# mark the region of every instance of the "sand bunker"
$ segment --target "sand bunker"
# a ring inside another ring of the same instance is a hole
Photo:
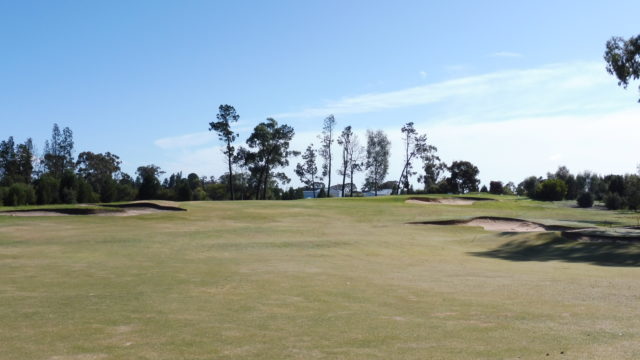
[[[469,220],[451,220],[439,221],[417,222],[409,223],[412,224],[435,225],[451,225],[474,226],[479,226],[489,231],[508,232],[533,232],[556,231],[572,229],[567,227],[560,226],[546,225],[525,220],[512,218],[490,217],[477,217]]]
[[[170,206],[147,202],[135,202],[137,203],[119,204],[109,204],[101,205],[97,208],[91,208],[84,204],[80,204],[78,208],[67,208],[35,209],[17,210],[0,212],[0,215],[29,217],[38,216],[60,216],[83,215],[108,216],[132,216],[172,211],[186,211],[186,209]]]
[[[478,201],[496,201],[493,199],[485,198],[463,197],[437,198],[417,197],[406,199],[405,203],[418,204],[433,204],[456,205],[471,205]]]
[[[542,232],[547,231],[545,226],[532,222],[515,219],[511,220],[499,219],[474,219],[462,225],[471,226],[479,226],[489,231],[512,232]]]

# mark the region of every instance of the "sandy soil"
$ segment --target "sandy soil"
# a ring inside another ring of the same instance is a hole
[[[532,223],[527,221],[513,220],[482,219],[475,219],[468,222],[460,225],[473,226],[478,226],[482,227],[486,230],[490,231],[513,232],[542,232],[547,231],[544,227],[538,224]]]
[[[472,200],[463,199],[449,198],[443,198],[441,199],[434,199],[422,200],[410,199],[405,201],[406,203],[417,204],[435,204],[456,205],[471,205],[476,202]]]

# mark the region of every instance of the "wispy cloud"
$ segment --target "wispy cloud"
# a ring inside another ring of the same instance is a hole
[[[273,115],[276,119],[321,117],[330,114],[336,115],[369,113],[373,112],[453,101],[462,102],[476,106],[485,106],[487,98],[503,100],[499,106],[508,111],[512,104],[517,104],[519,109],[526,107],[538,111],[548,109],[548,107],[540,106],[540,101],[546,104],[554,102],[554,108],[565,104],[581,106],[585,103],[576,104],[574,95],[566,89],[580,87],[580,92],[588,91],[591,87],[610,80],[604,72],[600,63],[572,63],[550,65],[532,69],[500,71],[481,75],[469,76],[431,84],[388,92],[364,94],[327,102],[325,105],[304,109],[294,112],[281,113]],[[535,103],[527,104],[528,100],[535,99]]]
[[[635,101],[634,93],[621,90],[598,62],[582,62],[543,66],[531,69],[502,71],[460,78],[388,92],[363,94],[328,102],[324,105],[275,115],[276,120],[285,119],[297,129],[291,148],[302,151],[310,142],[316,142],[319,129],[308,126],[310,117],[320,119],[331,113],[339,115],[340,126],[351,124],[360,135],[363,142],[365,129],[382,127],[389,136],[392,143],[392,157],[389,178],[396,178],[401,170],[401,125],[412,120],[419,131],[427,133],[431,143],[439,148],[441,158],[449,163],[454,160],[468,160],[480,167],[483,183],[490,180],[519,181],[530,175],[543,175],[561,165],[566,165],[575,172],[589,169],[601,173],[622,173],[634,171],[637,158],[629,148],[640,129],[640,110]],[[168,161],[162,168],[173,171],[186,170],[208,175],[225,173],[224,158],[214,133],[202,132],[157,140],[155,144],[165,150]],[[293,186],[299,185],[289,168],[287,172],[294,179]],[[388,117],[388,110],[393,111],[393,117]],[[292,159],[294,165],[300,159]]]
[[[420,77],[423,79],[425,79],[427,76],[427,72],[423,70],[422,69],[419,73]]]
[[[489,56],[493,57],[497,57],[516,58],[523,57],[523,55],[519,53],[507,51],[500,51],[490,54]]]

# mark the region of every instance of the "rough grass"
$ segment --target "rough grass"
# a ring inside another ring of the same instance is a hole
[[[410,225],[406,222],[493,216],[520,218],[547,224],[607,224],[636,225],[635,214],[570,208],[562,204],[542,203],[508,197],[495,197],[501,201],[476,202],[473,206],[404,204],[405,196],[368,199],[322,199],[281,202],[197,202],[180,204],[189,211],[125,217],[0,217],[0,359],[435,359],[538,359],[544,357],[570,359],[640,359],[640,266],[639,244],[586,244],[560,238],[558,233],[494,233],[474,227],[445,227]]]

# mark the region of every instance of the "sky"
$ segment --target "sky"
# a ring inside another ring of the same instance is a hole
[[[574,174],[588,169],[601,174],[637,172],[640,125],[638,82],[623,90],[606,70],[603,55],[606,41],[614,35],[626,38],[639,34],[640,1],[618,1],[614,6],[602,1],[445,1],[322,1],[20,1],[0,0],[0,138],[12,137],[21,142],[30,136],[41,151],[54,123],[73,130],[76,155],[83,151],[116,153],[123,160],[122,170],[133,175],[139,165],[156,164],[165,171],[220,176],[225,172],[225,159],[216,135],[208,130],[220,104],[232,104],[240,115],[238,145],[242,145],[255,125],[270,117],[297,130],[291,148],[302,151],[311,143],[317,144],[323,118],[333,113],[339,130],[351,124],[363,143],[366,130],[384,129],[392,143],[389,179],[398,179],[402,164],[400,128],[413,121],[444,161],[467,160],[478,166],[483,185],[492,180],[520,182],[529,175],[543,176],[565,164]],[[290,169],[293,186],[301,184]],[[292,167],[301,160],[291,159]]]

